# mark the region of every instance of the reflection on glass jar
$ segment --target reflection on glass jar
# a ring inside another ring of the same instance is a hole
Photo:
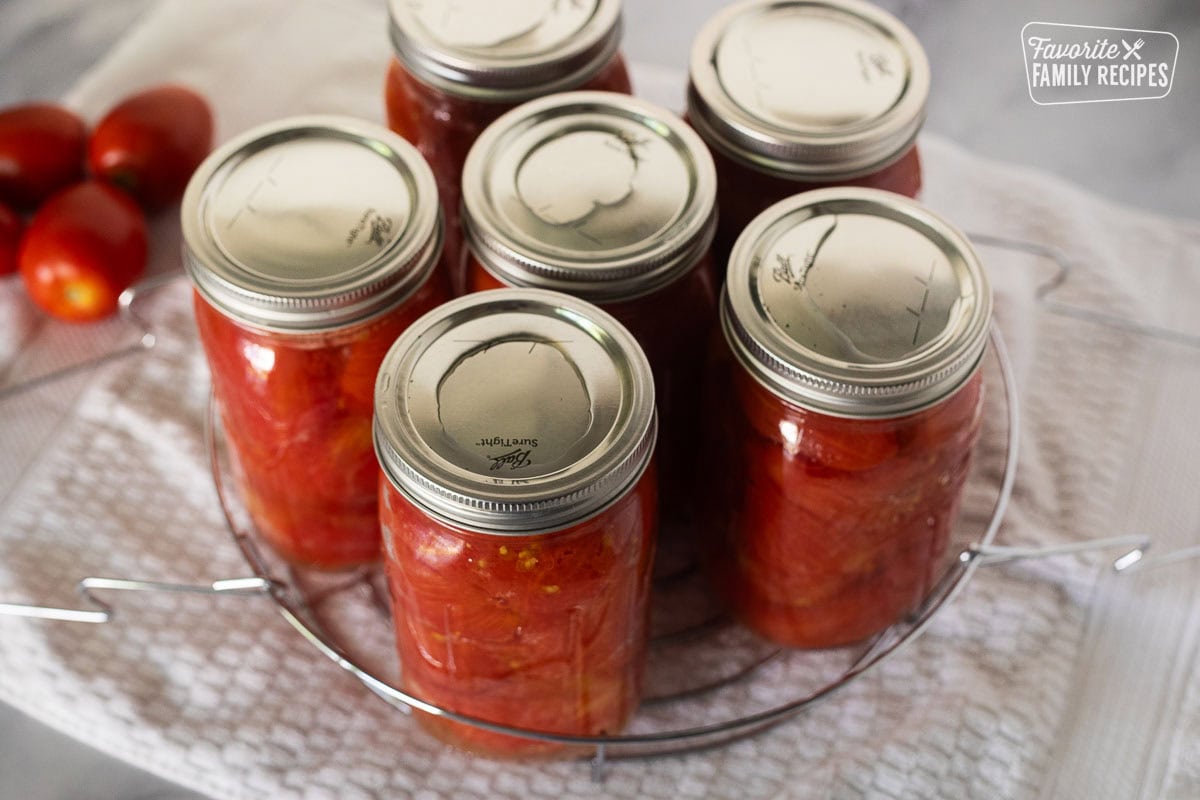
[[[981,422],[982,380],[979,369],[991,317],[991,287],[964,236],[911,200],[873,189],[838,188],[809,192],[778,203],[754,220],[734,247],[721,311],[724,339],[709,394],[715,429],[712,469],[713,570],[719,589],[741,620],[766,637],[795,647],[830,647],[858,641],[890,626],[923,599],[940,573]]]
[[[649,593],[656,527],[654,384],[647,361],[632,336],[609,315],[582,301],[549,291],[505,289],[453,300],[418,320],[391,348],[377,377],[374,435],[382,471],[380,513],[403,689],[440,708],[489,722],[544,733],[589,736],[618,733],[638,704],[646,643]],[[447,718],[418,713],[422,723],[443,739],[478,752],[511,756],[555,753],[563,748],[552,742],[499,733]]]
[[[557,92],[584,89],[629,93],[631,89],[627,68],[619,50],[622,29],[620,0],[587,0],[561,3],[544,0],[460,0],[445,4],[390,0],[390,31],[395,53],[386,76],[385,101],[388,126],[416,145],[434,169],[447,223],[446,245],[455,293],[464,292],[465,280],[459,218],[461,171],[468,152],[477,137],[492,121],[524,101]]]
[[[921,171],[915,140],[924,119],[930,80],[928,62],[917,38],[895,17],[862,0],[748,0],[724,10],[709,21],[695,39],[691,55],[687,109],[688,119],[712,150],[718,173],[720,218],[715,247],[720,273],[736,238],[752,219],[776,201],[804,191],[836,185],[873,187],[915,197],[921,187]]]
[[[494,123],[471,150],[464,172],[463,226],[469,252],[468,288],[473,291],[511,286],[553,289],[596,303],[630,330],[647,354],[653,371],[661,416],[658,454],[662,533],[660,553],[673,563],[660,565],[663,572],[677,572],[691,561],[697,431],[703,424],[699,396],[706,349],[716,323],[716,296],[710,248],[715,222],[715,176],[710,156],[700,139],[677,116],[644,101],[611,93],[569,92],[524,104]]]
[[[441,254],[441,226],[433,175],[413,146],[385,129],[334,116],[289,119],[250,131],[212,154],[194,175],[181,206],[187,269],[194,285],[196,324],[212,375],[214,395],[231,452],[237,486],[258,531],[286,560],[330,570],[373,561],[380,557],[377,472],[371,437],[375,375],[387,349],[412,320],[449,297],[442,272],[435,269]]]

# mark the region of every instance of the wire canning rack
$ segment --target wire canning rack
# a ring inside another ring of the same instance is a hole
[[[722,615],[711,601],[699,573],[685,572],[656,580],[653,604],[654,622],[642,708],[622,735],[583,737],[524,730],[477,719],[441,708],[401,690],[386,591],[377,569],[334,575],[289,567],[259,540],[231,484],[222,433],[210,402],[207,436],[212,473],[230,531],[254,575],[197,585],[102,577],[83,578],[77,588],[92,607],[85,610],[0,602],[0,614],[99,624],[111,620],[113,609],[96,591],[173,592],[269,596],[282,614],[320,653],[334,661],[380,698],[408,713],[415,709],[500,733],[590,749],[594,779],[602,778],[605,760],[682,752],[723,744],[755,733],[798,714],[838,692],[915,639],[981,566],[1097,549],[1124,548],[1113,567],[1120,572],[1175,563],[1200,555],[1200,548],[1189,548],[1145,559],[1146,538],[1136,535],[1084,540],[1054,547],[1018,548],[992,544],[1011,498],[1016,471],[1020,417],[1013,373],[1002,336],[994,327],[984,365],[987,396],[984,430],[964,496],[963,509],[939,577],[925,601],[909,615],[875,637],[856,646],[818,652],[780,649],[757,638]],[[1037,290],[1037,300],[1047,312],[1198,349],[1200,338],[1060,302],[1053,293],[1067,281],[1073,266],[1063,253],[1036,243],[973,233],[975,243],[1027,255],[1056,264],[1057,273]],[[132,345],[0,391],[0,401],[114,359],[153,349],[156,338],[137,308],[137,300],[179,277],[169,274],[123,295],[121,315],[142,336]]]
[[[938,611],[958,592],[987,555],[1009,500],[1014,480],[1019,413],[1003,339],[994,328],[991,347],[983,365],[988,398],[984,429],[964,498],[963,509],[938,580],[924,602],[907,617],[865,643],[821,652],[782,649],[757,637],[722,614],[698,569],[684,569],[655,579],[652,600],[652,628],[642,705],[624,734],[578,737],[523,729],[481,720],[440,707],[401,689],[386,588],[378,568],[334,575],[287,565],[259,538],[233,485],[224,440],[214,402],[210,402],[208,440],[213,475],[230,530],[264,592],[274,600],[283,616],[319,651],[354,676],[372,692],[406,712],[413,709],[513,736],[589,748],[598,761],[680,752],[720,744],[754,733],[799,713],[837,692],[919,635]]]

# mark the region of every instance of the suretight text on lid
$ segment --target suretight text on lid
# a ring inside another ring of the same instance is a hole
[[[503,289],[465,296],[435,309],[413,324],[390,349],[378,373],[375,397],[375,446],[385,473],[394,485],[426,511],[459,526],[491,532],[527,533],[553,529],[582,520],[616,498],[644,471],[652,455],[656,431],[653,381],[645,355],[627,330],[601,309],[566,295],[541,290]]]

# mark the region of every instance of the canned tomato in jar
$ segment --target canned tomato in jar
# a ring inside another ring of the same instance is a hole
[[[464,172],[463,229],[469,251],[468,286],[474,291],[504,287],[532,287],[556,290],[593,302],[617,318],[636,338],[652,364],[661,416],[657,456],[663,525],[687,529],[695,499],[691,465],[703,414],[697,399],[708,340],[716,324],[716,292],[710,246],[716,219],[716,180],[711,158],[697,135],[672,113],[636,98],[604,92],[570,92],[532,101],[503,116],[482,135],[469,154]]]
[[[633,337],[615,319],[588,303],[549,291],[506,289],[459,298],[422,317],[397,341],[382,364],[376,387],[375,443],[382,468],[380,514],[404,689],[444,709],[491,722],[540,732],[591,736],[617,733],[638,704],[647,632],[648,598],[655,540],[656,488],[652,461],[656,432],[653,380],[648,363]],[[462,747],[499,755],[531,755],[560,749],[553,743],[497,733],[445,718],[419,715],[436,735]]]
[[[716,531],[713,570],[720,591],[747,626],[775,641],[799,647],[829,647],[858,641],[891,625],[923,599],[940,573],[982,419],[981,365],[993,305],[987,279],[965,236],[915,202],[891,193],[860,188],[833,188],[797,195],[771,207],[752,222],[734,246],[720,314],[725,344],[724,365],[712,388],[720,478],[712,491]]]
[[[690,62],[687,117],[713,151],[718,173],[720,221],[716,242],[719,269],[743,228],[766,207],[792,194],[831,185],[855,185],[887,190],[914,197],[921,187],[921,172],[915,139],[924,120],[930,80],[928,61],[918,40],[897,18],[862,0],[747,0],[722,11],[708,22],[694,41]]]
[[[230,450],[236,484],[258,531],[287,561],[324,568],[342,568],[379,559],[380,539],[377,511],[377,469],[371,435],[375,375],[386,351],[410,322],[449,296],[439,264],[442,247],[441,221],[433,175],[417,151],[399,136],[379,127],[341,117],[303,117],[273,123],[247,132],[213,153],[194,174],[181,204],[186,269],[194,285],[194,309],[198,330],[212,376],[213,392]]]
[[[625,62],[619,51],[622,29],[620,0],[574,0],[565,3],[542,0],[457,0],[452,3],[415,3],[410,0],[390,0],[390,32],[395,54],[385,81],[385,102],[388,126],[418,146],[436,174],[447,225],[447,253],[455,269],[454,290],[463,291],[460,257],[459,211],[461,171],[471,145],[489,123],[522,102],[552,93],[581,88],[629,93],[631,89]]]

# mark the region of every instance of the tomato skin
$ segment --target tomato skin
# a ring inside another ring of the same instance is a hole
[[[708,391],[722,474],[713,474],[708,494],[711,572],[718,589],[741,620],[763,637],[789,646],[811,648],[834,647],[860,641],[888,627],[921,602],[941,570],[982,419],[982,374],[978,371],[951,395],[923,411],[886,419],[850,419],[835,417],[793,405],[765,389],[722,347]]]
[[[178,200],[192,174],[212,148],[214,127],[212,112],[206,99],[184,86],[166,85],[149,89],[124,99],[100,120],[88,141],[87,162],[92,174],[125,190],[147,208],[158,208]]]
[[[0,276],[11,274],[17,270],[18,262],[17,255],[23,224],[21,217],[8,206],[0,201]]]
[[[61,191],[49,199],[33,217],[22,239],[18,255],[20,271],[30,297],[38,306],[55,317],[72,322],[86,322],[102,319],[117,310],[119,294],[144,274],[147,256],[147,228],[143,213],[134,202],[117,189],[96,181],[84,181]]]
[[[306,334],[262,331],[225,315],[197,293],[193,303],[199,337],[206,354],[234,469],[235,483],[260,534],[289,563],[327,570],[346,569],[379,560],[378,465],[371,436],[375,375],[391,343],[416,319],[450,297],[440,265],[417,290],[397,307],[367,321],[324,332]]]
[[[0,111],[0,200],[20,210],[32,210],[57,191],[83,178],[85,149],[87,134],[86,126],[76,114],[60,106],[44,103],[30,103]]]
[[[578,735],[616,734],[633,713],[640,698],[657,516],[657,475],[653,462],[636,483],[611,505],[590,518],[553,532],[523,535],[499,535],[469,531],[432,518],[404,497],[381,472],[379,510],[385,544],[385,559],[403,686],[417,696],[448,710],[519,728]],[[562,745],[498,733],[418,712],[417,719],[439,738],[470,751],[503,758],[570,754]]]

